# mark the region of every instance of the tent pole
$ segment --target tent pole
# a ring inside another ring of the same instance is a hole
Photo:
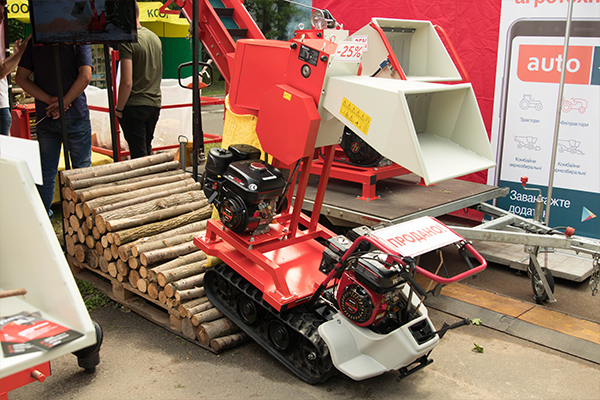
[[[565,40],[563,48],[563,55],[562,64],[559,87],[559,91],[557,103],[557,108],[554,132],[552,157],[550,167],[550,173],[548,187],[546,204],[545,225],[549,227],[549,222],[553,187],[556,161],[560,123],[564,87],[567,64],[568,50],[569,45],[573,6],[574,1],[570,1],[568,4],[568,12],[565,31]]]

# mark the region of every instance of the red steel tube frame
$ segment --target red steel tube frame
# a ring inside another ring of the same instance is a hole
[[[465,243],[465,247],[467,251],[476,258],[480,265],[462,273],[455,276],[451,278],[443,278],[428,271],[418,266],[417,267],[417,272],[426,277],[438,283],[444,284],[444,285],[456,282],[473,275],[478,273],[484,270],[487,266],[487,261],[475,250],[471,244]]]
[[[386,49],[390,55],[395,55],[394,51],[391,47],[383,31],[379,25],[372,22],[370,22],[369,25],[378,32]],[[405,74],[396,57],[393,57],[388,57],[388,59],[394,69],[394,70],[398,72],[402,80],[408,80]]]
[[[465,83],[469,83],[470,79],[463,64],[461,60],[458,56],[458,54],[447,33],[442,27],[438,25],[434,25],[434,27],[438,33],[443,39],[445,42],[451,56],[457,67],[462,78]]]
[[[0,378],[0,400],[8,400],[8,393],[13,390],[34,382],[43,382],[47,377],[51,376],[51,370],[50,361],[48,361],[38,365],[27,368],[19,372]]]
[[[219,135],[206,133],[203,133],[204,137],[204,144],[221,142],[223,138]],[[113,156],[112,150],[96,146],[92,146],[92,150],[97,153],[109,156]],[[189,107],[193,105],[190,103],[188,104],[182,104],[166,105],[161,107],[161,109],[169,109]],[[178,148],[180,144],[176,144],[153,148],[154,151],[159,151]],[[89,105],[89,109],[93,111],[104,112],[108,113],[109,109],[105,107]],[[118,150],[118,161],[120,161],[122,156],[127,156],[130,154],[129,151],[122,151]],[[120,135],[117,135],[117,144],[120,150]],[[120,133],[120,131],[117,124],[117,133]],[[218,103],[210,103],[213,104],[221,104],[217,102]]]
[[[113,88],[118,89],[116,80],[117,72],[117,62],[119,59],[119,54],[117,50],[111,50],[111,59],[112,81]],[[120,152],[120,128],[117,120],[115,121],[117,134],[116,136],[117,156],[117,160],[113,161],[121,161],[121,157],[130,155],[129,151]],[[224,104],[224,99],[216,99],[208,97],[201,98],[201,105],[209,105]],[[211,134],[203,133],[205,144],[219,142],[222,140],[221,136]],[[97,153],[113,157],[113,154],[111,150],[95,146],[92,146],[92,150]],[[192,107],[192,103],[186,103],[184,104],[163,105],[160,109],[168,109],[188,107]],[[89,109],[93,111],[104,112],[109,112],[108,108],[104,107],[89,105]],[[179,144],[165,146],[154,148],[152,150],[159,151],[178,148]],[[117,90],[113,90],[113,99],[115,105],[117,101]],[[184,3],[179,0],[175,3],[180,6]],[[171,3],[166,3],[162,6],[166,6]],[[179,13],[179,11],[175,11],[174,13]]]
[[[465,242],[465,248],[476,258],[480,265],[450,278],[444,278],[428,271],[416,265],[416,271],[420,274],[436,282],[444,285],[454,283],[468,277],[483,271],[487,266],[487,261],[473,248],[471,244]],[[399,253],[390,249],[380,241],[373,237],[367,236],[362,236],[355,240],[349,249],[342,258],[342,261],[345,261],[362,241],[366,241],[378,248],[380,250],[391,256],[394,260],[404,265],[406,264]]]

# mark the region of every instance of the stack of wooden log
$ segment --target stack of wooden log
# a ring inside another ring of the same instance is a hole
[[[60,173],[65,246],[69,262],[80,268],[88,268],[111,280],[114,292],[115,284],[129,293],[140,296],[165,309],[170,315],[170,328],[190,339],[197,340],[203,346],[217,352],[247,340],[247,336],[209,302],[204,292],[203,280],[207,265],[206,255],[194,245],[193,238],[203,233],[212,209],[198,183],[188,174],[181,169],[170,152],[118,163],[65,171]]]

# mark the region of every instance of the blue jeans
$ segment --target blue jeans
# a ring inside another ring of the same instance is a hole
[[[62,131],[60,119],[55,120],[47,118],[39,123],[36,128],[40,151],[41,162],[43,181],[43,185],[37,187],[46,210],[49,211],[53,201],[55,185],[55,178],[57,173],[62,142]],[[91,127],[89,117],[77,119],[67,119],[66,124],[68,135],[68,145],[72,168],[81,168],[91,166]]]
[[[125,138],[129,146],[130,151],[130,155],[132,159],[146,156],[151,154],[152,147],[151,145],[156,125],[160,115],[160,107],[144,106],[125,106],[123,110],[122,117],[118,119]]]
[[[0,134],[3,135],[9,136],[12,122],[11,111],[10,113],[10,108],[6,107],[7,108],[0,108]]]

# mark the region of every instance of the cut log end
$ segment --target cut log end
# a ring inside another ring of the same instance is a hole
[[[198,328],[198,332],[197,337],[200,343],[206,346],[210,346],[210,341],[215,338],[229,335],[238,332],[239,328],[229,319],[225,317],[220,319],[202,324]]]
[[[242,332],[243,333],[238,333],[218,338],[212,339],[210,343],[210,347],[217,352],[220,352],[234,347],[244,343],[250,339],[248,335]]]

